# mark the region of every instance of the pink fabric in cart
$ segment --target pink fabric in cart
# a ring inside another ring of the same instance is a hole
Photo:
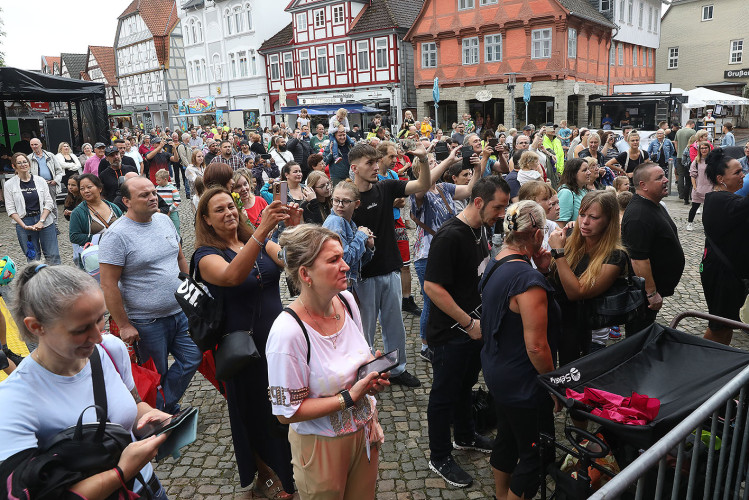
[[[660,402],[657,398],[653,398],[633,392],[631,397],[626,397],[598,389],[586,388],[582,394],[567,388],[566,393],[567,398],[576,400],[596,408],[590,413],[622,424],[635,425],[645,425],[655,419],[660,409]]]

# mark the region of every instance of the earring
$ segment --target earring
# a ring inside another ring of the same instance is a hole
[[[312,284],[312,280],[311,279],[308,283],[307,281],[307,286],[311,288]]]

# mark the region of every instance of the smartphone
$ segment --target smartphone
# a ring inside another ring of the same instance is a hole
[[[488,141],[488,146],[494,148],[496,148],[497,147],[499,143],[499,139],[495,138],[490,138]]]
[[[262,159],[266,160],[266,161],[271,159],[272,158],[270,154],[262,154],[260,155]]]
[[[404,151],[405,152],[411,151],[417,148],[417,142],[412,139],[404,139],[400,141]]]
[[[357,372],[357,380],[361,380],[371,373],[376,372],[380,374],[387,372],[398,366],[399,362],[399,351],[396,349],[376,358],[373,360],[360,366]]]
[[[443,161],[449,157],[450,153],[450,149],[444,141],[440,141],[435,144],[434,151],[437,162]]]
[[[177,413],[161,421],[151,422],[147,423],[141,428],[136,430],[135,432],[141,440],[152,436],[156,436],[172,430],[177,427],[183,422],[185,418],[193,413],[198,409],[188,406]]]
[[[273,184],[273,201],[279,200],[283,205],[287,204],[288,196],[288,186],[287,181],[283,181]]]
[[[468,145],[461,147],[461,153],[463,168],[473,168],[470,160],[474,152],[473,146]]]

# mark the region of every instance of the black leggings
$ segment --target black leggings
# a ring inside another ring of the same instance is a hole
[[[702,203],[692,202],[692,203],[688,216],[688,222],[691,223],[693,222],[697,211],[701,204]]]

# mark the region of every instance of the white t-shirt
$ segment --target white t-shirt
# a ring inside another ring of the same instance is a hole
[[[0,383],[0,406],[3,410],[3,424],[0,428],[0,462],[20,451],[32,448],[44,448],[61,431],[76,424],[84,408],[94,404],[90,363],[86,364],[80,372],[70,377],[53,374],[44,368],[31,356],[27,356],[4,382]],[[106,390],[109,420],[131,431],[136,423],[137,406],[130,392],[135,386],[132,375],[130,362],[126,347],[120,339],[110,334],[105,334],[101,337],[104,348],[97,346],[100,355]],[[94,423],[98,420],[92,407],[84,413],[83,423]],[[150,462],[141,471],[145,481],[149,480],[153,472]],[[118,364],[116,369],[112,359]]]
[[[304,323],[309,336],[311,350],[309,364],[307,364],[307,345],[304,336],[295,319],[285,311],[280,314],[271,328],[266,348],[266,355],[268,363],[269,389],[273,414],[291,418],[306,397],[316,398],[333,396],[344,389],[349,389],[356,381],[356,372],[361,365],[372,359],[371,350],[363,334],[360,313],[352,294],[344,290],[342,293],[352,310],[353,319],[344,306],[345,316],[344,325],[338,333],[327,337],[322,335],[311,325]],[[359,400],[354,408],[311,420],[289,424],[297,434],[333,437],[354,433],[366,425],[371,420],[376,402],[373,397],[368,396]]]
[[[536,170],[520,170],[517,175],[517,179],[518,183],[522,186],[526,182],[533,180],[537,180],[542,179],[542,175]]]

